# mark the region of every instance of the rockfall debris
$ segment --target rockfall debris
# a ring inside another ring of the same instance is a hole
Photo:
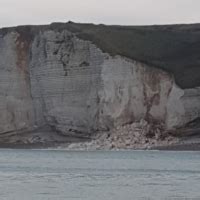
[[[153,125],[144,120],[140,120],[142,121],[130,124],[128,124],[123,126],[119,126],[116,128],[108,132],[103,132],[96,134],[96,135],[90,142],[70,144],[67,148],[67,149],[94,150],[107,150],[114,149],[112,150],[125,149],[151,149],[152,147],[161,146],[166,146],[174,144],[178,142],[178,138],[172,136],[167,133],[168,132],[164,133],[163,125],[161,124],[155,124]]]

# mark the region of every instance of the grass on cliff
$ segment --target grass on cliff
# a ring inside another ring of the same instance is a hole
[[[111,26],[87,24],[82,24],[68,23],[67,25],[70,30],[77,33],[80,38],[92,41],[104,51],[109,53],[112,55],[120,55],[143,62],[150,65],[163,69],[173,74],[178,85],[183,88],[188,88],[200,86],[200,25],[185,25],[151,26]]]

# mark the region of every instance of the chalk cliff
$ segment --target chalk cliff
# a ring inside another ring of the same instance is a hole
[[[177,130],[198,119],[200,115],[200,90],[198,81],[194,83],[193,77],[190,77],[191,81],[185,80],[187,84],[183,81],[177,78],[177,74],[160,66],[153,63],[149,60],[146,61],[136,57],[132,58],[131,56],[110,51],[98,44],[102,41],[90,39],[84,35],[80,36],[80,31],[75,30],[79,25],[72,23],[59,24],[48,26],[29,26],[4,29],[0,29],[0,107],[1,111],[0,120],[0,139],[4,142],[10,142],[9,137],[15,137],[14,142],[19,141],[27,134],[31,137],[32,133],[37,133],[37,137],[42,137],[43,132],[62,135],[80,137],[90,137],[100,131],[108,131],[116,127],[137,122],[143,119],[149,123],[162,125],[163,132]],[[199,74],[195,74],[194,79],[199,80]],[[151,51],[150,46],[147,46],[148,51]],[[187,72],[182,78],[187,78]],[[193,66],[188,65],[188,69]],[[158,62],[162,61],[159,57]],[[182,70],[180,65],[180,74]],[[149,27],[147,27],[147,35]],[[156,50],[154,46],[152,50]],[[168,54],[170,50],[166,50]],[[99,26],[89,25],[95,27]]]

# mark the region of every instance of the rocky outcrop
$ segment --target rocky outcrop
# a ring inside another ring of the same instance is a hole
[[[13,29],[0,35],[0,106],[1,110],[0,121],[0,138],[14,135],[20,138],[21,133],[34,131],[43,127],[47,127],[54,132],[62,135],[79,137],[90,137],[100,131],[108,131],[114,128],[142,120],[146,120],[149,124],[162,124],[163,133],[181,127],[194,120],[200,116],[200,88],[181,89],[176,83],[172,74],[157,68],[135,60],[119,55],[114,56],[102,51],[100,48],[90,41],[79,38],[77,35],[69,30],[42,30],[25,34]]]

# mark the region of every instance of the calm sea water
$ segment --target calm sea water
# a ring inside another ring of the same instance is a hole
[[[143,151],[95,152],[74,152],[47,150],[0,150],[0,200],[156,200],[167,199],[180,200],[185,199],[200,200],[200,152],[157,152]]]

